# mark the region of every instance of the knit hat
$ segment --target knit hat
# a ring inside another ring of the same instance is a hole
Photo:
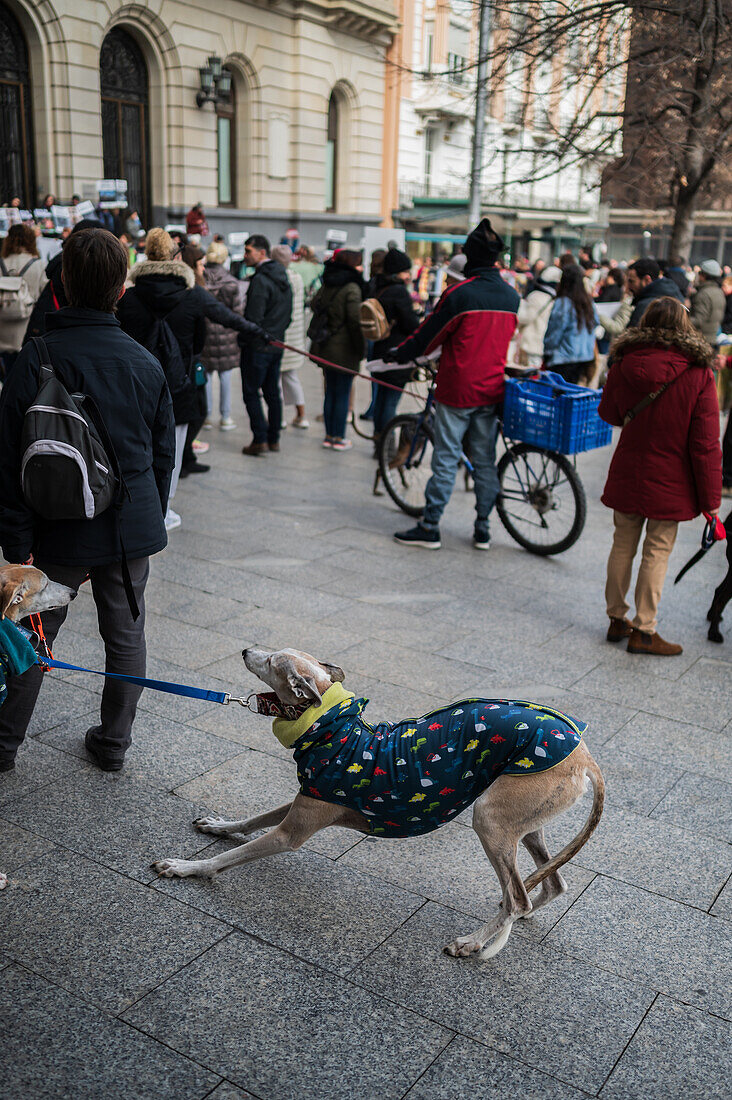
[[[506,248],[502,239],[492,228],[489,219],[483,219],[477,227],[469,234],[463,247],[463,252],[467,257],[466,276],[479,268],[493,266],[499,254]]]
[[[395,275],[401,272],[410,271],[412,264],[409,256],[405,253],[397,249],[389,249],[383,259],[382,270],[385,275]]]
[[[161,228],[157,227],[152,229],[147,233],[146,244],[146,259],[152,261],[168,261],[177,253],[178,247],[168,232]]]
[[[291,248],[287,245],[275,245],[271,250],[271,259],[279,262],[286,267],[292,262],[294,258]]]
[[[206,253],[206,257],[207,263],[210,263],[223,265],[228,257],[228,250],[225,244],[221,242],[211,242],[208,247]]]
[[[538,281],[541,282],[553,285],[558,285],[562,277],[562,270],[557,266],[549,266],[541,271],[538,276]]]
[[[711,259],[701,262],[700,269],[702,273],[713,278],[720,278],[723,274],[722,268],[716,260]]]
[[[462,281],[466,278],[465,269],[468,258],[463,252],[452,257],[446,270],[445,274],[455,280]]]

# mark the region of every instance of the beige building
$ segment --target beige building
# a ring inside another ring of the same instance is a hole
[[[73,194],[95,199],[97,179],[127,178],[130,206],[138,208],[144,224],[179,221],[194,202],[202,201],[212,231],[263,231],[276,238],[293,226],[303,241],[322,246],[330,228],[348,232],[348,241],[357,245],[364,225],[380,222],[382,139],[386,52],[397,26],[393,0],[145,0],[0,0],[0,204],[19,196],[23,206],[36,205],[47,191],[66,203]],[[220,58],[224,73],[219,91],[231,84],[230,96],[202,103],[201,88],[215,83],[207,59]]]

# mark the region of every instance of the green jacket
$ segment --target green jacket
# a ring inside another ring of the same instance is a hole
[[[359,365],[365,354],[365,342],[360,323],[360,307],[363,300],[359,282],[341,279],[341,272],[333,272],[338,278],[338,282],[329,282],[327,269],[324,284],[317,292],[312,304],[314,310],[323,309],[326,313],[330,338],[321,344],[313,344],[311,351],[316,355],[352,370],[358,370]]]

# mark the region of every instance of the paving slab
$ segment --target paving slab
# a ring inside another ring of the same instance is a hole
[[[220,1079],[217,1075],[144,1035],[128,1025],[87,1004],[39,976],[15,966],[5,968],[0,986],[0,1011],[3,1021],[3,1064],[1,1092],[4,1097],[23,1097],[27,1100],[56,1100],[67,1097],[77,1100],[148,1100],[152,1097],[174,1097],[178,1100],[203,1100]]]
[[[159,614],[152,615],[146,625],[146,640],[148,651],[161,659],[166,660],[188,670],[195,671],[233,654],[240,653],[241,647],[236,630],[228,631],[219,623],[215,628],[185,622]]]
[[[436,831],[421,837],[406,839],[366,839],[338,858],[338,864],[378,877],[434,901],[472,915],[478,921],[491,919],[501,899],[499,882],[473,829],[457,823],[449,823]],[[567,893],[525,920],[516,923],[515,931],[537,940],[543,938],[593,878],[593,873],[572,865],[564,873],[570,887]],[[519,868],[524,878],[536,867],[523,848],[519,856]]]
[[[382,999],[341,978],[326,975],[312,966],[235,932],[228,939],[179,972],[123,1016],[137,1028],[220,1074],[237,1086],[269,1100],[331,1100],[345,1091],[364,1100],[400,1100],[452,1038],[450,1031],[394,1004],[386,1006]]]
[[[384,679],[396,685],[412,688],[418,687],[431,694],[447,698],[469,688],[477,677],[475,667],[463,662],[427,653],[421,654],[413,649],[402,648],[380,640],[368,640],[353,647],[347,655],[353,673]]]
[[[590,961],[604,970],[634,978],[648,988],[669,994],[686,1003],[729,1018],[732,1014],[732,926],[727,922],[638,888],[598,876],[550,933],[545,941],[546,947]]]
[[[453,1100],[457,1097],[468,1097],[472,1100],[504,1100],[508,1095],[533,1100],[580,1100],[585,1094],[550,1076],[476,1042],[457,1036],[410,1090],[403,1100]]]
[[[207,1095],[206,1100],[258,1100],[252,1094],[244,1091],[229,1083],[224,1081],[214,1089],[214,1091]]]
[[[606,785],[606,802],[609,807],[626,809],[642,816],[653,816],[658,805],[684,774],[683,768],[671,766],[665,762],[629,753],[618,753],[612,743],[596,747],[593,743],[591,752],[602,771]]]
[[[336,973],[345,974],[424,904],[422,898],[388,882],[357,871],[313,852],[303,851],[279,855],[233,868],[217,876],[214,881],[190,878],[183,880],[159,879],[154,887],[179,901],[197,908],[283,950]],[[226,841],[216,846],[216,851],[234,848],[236,842]]]
[[[732,844],[732,783],[721,779],[712,779],[692,773],[685,773],[651,812],[651,818],[667,821],[697,835],[706,835]]]
[[[125,756],[124,767],[125,775],[142,780],[162,789],[168,790],[211,769],[224,760],[241,752],[240,744],[140,710],[133,727],[132,744]],[[68,721],[39,735],[40,741],[84,760],[88,759],[84,744],[85,731],[98,721],[98,713],[94,712]]]
[[[63,784],[67,778],[87,769],[88,765],[73,756],[40,743],[37,739],[28,738],[20,745],[15,762],[15,768],[11,771],[0,773],[0,808],[10,804],[34,790],[51,784],[56,785]]]
[[[163,856],[190,857],[210,846],[212,838],[193,829],[191,822],[202,814],[203,807],[135,779],[125,773],[103,773],[94,768],[87,774],[58,788],[49,785],[5,807],[4,812],[9,821],[26,826],[38,837],[85,856],[118,872],[146,883],[156,878],[149,864]]]
[[[228,926],[73,853],[55,850],[18,869],[0,895],[2,922],[0,942],[5,955],[96,1006],[117,1014],[230,932]]]
[[[667,1100],[671,1097],[682,1096],[687,1100],[728,1100],[730,1093],[729,1060],[722,1056],[725,1050],[729,1051],[732,1040],[732,1028],[728,1022],[697,1011],[664,997],[659,997],[640,1026],[600,1094],[603,1100],[636,1100],[640,1095],[645,1100]]]
[[[452,959],[441,953],[444,944],[475,929],[473,918],[429,902],[352,973],[353,980],[386,998],[411,1009],[578,1088],[593,1092],[601,1086],[653,1000],[654,994],[637,983],[601,971],[562,953],[556,948],[532,943],[524,937],[513,935],[501,953],[488,961]]]
[[[705,910],[710,906],[732,871],[732,847],[710,838],[697,836],[686,829],[628,811],[606,806],[599,824],[588,842],[574,857],[574,862],[578,865],[630,884],[636,883],[651,891]],[[559,818],[552,820],[546,828],[547,842],[551,851],[556,850],[578,832],[588,813],[589,800],[585,799]]]
[[[644,706],[618,733],[612,743],[613,750],[618,756],[626,752],[665,763],[670,761],[671,767],[680,767],[689,772],[699,773],[715,779],[727,773],[729,761],[732,757],[732,725],[714,730],[700,729],[699,724],[690,724],[665,716],[648,713]]]
[[[202,776],[178,787],[175,793],[184,798],[207,806],[208,810],[225,817],[238,820],[255,816],[291,801],[298,792],[299,786],[294,763],[246,749],[238,756],[225,762]],[[334,827],[323,830],[307,841],[305,846],[309,849],[334,858],[346,851],[360,840],[362,834],[344,828]]]
[[[66,721],[96,711],[98,716],[100,702],[99,695],[77,683],[67,682],[52,673],[45,676],[39,697],[27,731],[27,737],[36,737],[41,733]]]
[[[720,892],[713,905],[710,910],[713,915],[732,920],[732,876]]]
[[[691,723],[711,731],[719,731],[728,719],[728,696],[720,689],[707,691],[699,680],[688,681],[685,675],[675,682],[643,671],[645,667],[635,664],[620,668],[614,660],[608,659],[600,663],[591,671],[577,680],[574,686],[579,690],[611,702],[622,699],[625,704],[679,723]]]
[[[45,839],[28,829],[22,828],[8,820],[0,818],[0,869],[6,873],[13,871],[24,864],[53,849],[55,844],[49,839]]]

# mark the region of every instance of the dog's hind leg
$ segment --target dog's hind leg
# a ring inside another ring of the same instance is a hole
[[[567,891],[568,887],[566,882],[560,872],[556,871],[541,883],[541,890],[537,898],[532,901],[532,912],[545,905]],[[533,859],[537,868],[544,866],[551,858],[545,842],[544,831],[543,827],[522,837],[522,843]]]
[[[202,818],[194,820],[193,824],[200,832],[217,836],[227,836],[231,834],[247,835],[260,829],[269,828],[278,825],[284,820],[292,805],[292,801],[277,808],[247,819],[230,821],[212,814]]]
[[[293,801],[283,821],[260,837],[208,859],[198,860],[166,859],[151,864],[160,877],[213,877],[222,870],[269,856],[296,850],[320,829],[336,824],[358,828],[357,818],[365,823],[366,819],[341,806],[324,802],[298,794]]]

